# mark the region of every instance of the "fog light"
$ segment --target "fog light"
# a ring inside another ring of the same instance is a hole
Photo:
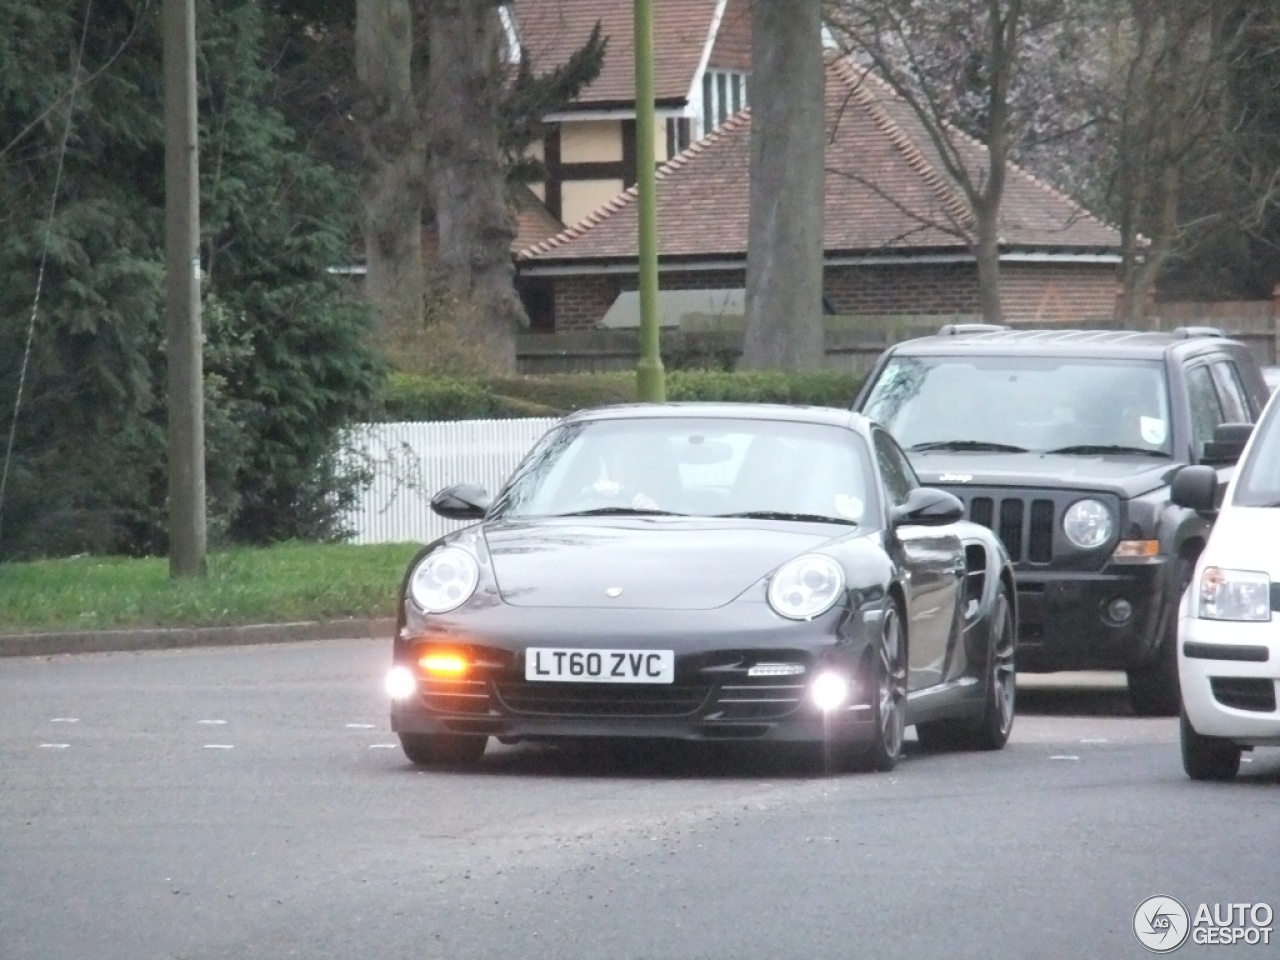
[[[437,652],[424,653],[419,660],[419,665],[424,673],[440,677],[454,678],[463,676],[467,672],[468,666],[467,660],[459,654],[448,652]]]
[[[811,686],[811,695],[816,705],[824,712],[829,712],[838,708],[849,699],[849,683],[844,677],[837,673],[827,671],[820,674],[815,678]]]
[[[412,696],[416,691],[416,682],[413,672],[405,666],[395,666],[388,673],[385,679],[385,688],[388,695],[394,700],[404,700]]]
[[[1121,624],[1127,622],[1131,617],[1133,613],[1132,603],[1124,599],[1115,599],[1108,604],[1107,611],[1107,617],[1114,623]]]

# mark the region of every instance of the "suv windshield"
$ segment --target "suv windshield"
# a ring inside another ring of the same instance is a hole
[[[1246,459],[1240,464],[1239,474],[1233,496],[1233,504],[1246,507],[1280,507],[1280,418],[1279,407],[1273,402],[1264,416],[1255,428],[1253,444]]]
[[[893,357],[886,365],[864,404],[863,412],[888,427],[906,450],[1025,451],[1088,455],[1111,453],[1168,457],[1171,449],[1169,401],[1163,366],[1159,361],[1109,360],[1035,356],[939,357]]]

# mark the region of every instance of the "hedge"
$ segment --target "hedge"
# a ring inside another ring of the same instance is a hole
[[[508,377],[482,380],[393,373],[386,383],[381,405],[381,418],[387,421],[434,421],[559,416],[585,407],[636,401],[635,373],[595,373]],[[729,401],[849,407],[862,383],[863,375],[834,371],[783,372],[779,371],[730,372],[711,370],[675,370],[665,375],[667,401]]]

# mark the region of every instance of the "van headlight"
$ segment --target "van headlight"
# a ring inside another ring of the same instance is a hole
[[[1072,544],[1081,549],[1092,549],[1102,546],[1110,540],[1115,530],[1115,522],[1111,510],[1102,502],[1091,497],[1076,502],[1065,512],[1062,523],[1064,533]]]
[[[1262,572],[1227,569],[1209,566],[1205,568],[1200,577],[1198,593],[1198,615],[1200,619],[1227,621],[1269,621],[1271,617],[1270,580],[1268,575]]]
[[[775,612],[786,618],[798,620],[809,620],[825,612],[833,606],[844,592],[845,580],[843,569],[833,558],[817,554],[809,554],[794,559],[781,566],[771,579],[768,590],[768,602]]]
[[[426,613],[443,613],[454,609],[468,600],[476,589],[479,578],[479,566],[474,556],[469,552],[457,547],[444,547],[425,556],[417,563],[409,579],[408,590],[410,598]]]

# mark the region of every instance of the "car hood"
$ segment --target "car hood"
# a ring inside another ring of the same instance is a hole
[[[1125,498],[1135,497],[1168,484],[1178,463],[1135,455],[1073,455],[1030,453],[919,451],[910,453],[909,457],[923,484],[958,489],[967,486],[1027,487],[1108,491]]]
[[[768,521],[614,517],[488,524],[484,533],[500,596],[509,605],[535,607],[607,607],[617,609],[711,609],[727,604],[788,559],[855,532],[849,525]]]
[[[1280,508],[1228,506],[1221,511],[1215,521],[1210,538],[1202,559],[1202,564],[1234,569],[1251,570],[1267,573],[1273,580],[1280,580],[1280,558],[1274,546],[1280,537]]]

